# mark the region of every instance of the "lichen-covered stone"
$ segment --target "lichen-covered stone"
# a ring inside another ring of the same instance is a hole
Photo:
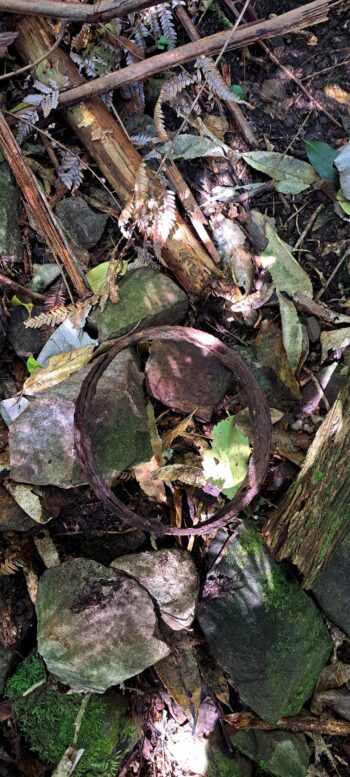
[[[64,198],[56,205],[55,214],[58,218],[66,235],[75,243],[82,248],[87,249],[91,248],[96,245],[102,236],[108,220],[108,216],[106,214],[93,210],[84,199],[80,195],[74,197]]]
[[[205,773],[205,777],[251,777],[253,769],[253,765],[246,759],[238,755],[226,755],[216,748],[209,747],[208,752],[208,764]]]
[[[124,758],[137,742],[138,736],[136,726],[127,713],[127,703],[124,697],[114,689],[100,695],[91,695],[83,715],[76,745],[77,749],[84,748],[84,753],[73,773],[78,777],[97,774],[101,777],[109,777],[117,773]],[[84,698],[81,694],[60,693],[58,689],[48,688],[40,690],[35,697],[28,696],[13,703],[14,716],[21,732],[30,746],[46,764],[52,767],[56,766],[67,748],[73,745],[75,730],[75,722]],[[21,664],[6,685],[6,695],[10,698],[22,694],[36,683],[46,679],[44,662],[36,655]]]
[[[243,730],[236,733],[231,739],[232,745],[245,755],[257,762],[261,770],[276,777],[306,777],[308,771],[310,752],[305,735],[279,731]]]
[[[318,574],[312,586],[312,590],[317,600],[327,616],[331,621],[337,625],[350,637],[350,612],[349,608],[350,594],[350,531],[348,530],[343,539],[338,540],[330,558]]]
[[[82,469],[74,443],[74,415],[75,403],[82,383],[90,369],[88,365],[61,383],[31,399],[29,406],[11,425],[9,434],[11,477],[18,482],[69,487],[86,483],[86,476]],[[143,376],[134,353],[127,349],[114,358],[99,382],[86,424],[92,443],[92,449],[98,466],[105,478],[111,482],[126,468],[150,459],[152,454],[146,416],[145,403],[142,385]]]
[[[232,677],[243,702],[270,723],[275,723],[281,716],[297,714],[312,694],[320,671],[327,662],[332,648],[332,643],[320,613],[313,601],[293,579],[287,579],[281,569],[271,558],[265,545],[252,526],[241,526],[237,535],[229,542],[222,559],[208,575],[198,613],[199,622],[208,640],[212,652],[218,662]],[[210,549],[210,555],[215,558],[227,537],[227,532],[223,531],[215,539]]]
[[[6,162],[2,161],[0,155],[0,254],[6,255],[14,257],[15,261],[20,261],[22,257],[22,251],[21,234],[19,224],[20,194],[19,189],[15,186],[11,172]]]
[[[64,683],[78,690],[91,690],[99,693],[141,672],[167,655],[170,648],[158,637],[157,618],[152,600],[144,587],[121,571],[112,569],[90,560],[79,558],[69,560],[46,571],[40,580],[36,602],[38,651],[45,661],[50,671]]]
[[[170,628],[177,630],[189,627],[193,621],[198,593],[199,583],[194,563],[190,555],[184,551],[177,549],[163,549],[158,551],[143,552],[138,554],[126,555],[113,561],[111,566],[125,571],[140,582],[157,602],[159,606],[161,617]]]
[[[151,326],[173,325],[182,323],[186,315],[188,303],[185,293],[168,277],[160,272],[147,267],[128,272],[118,282],[120,299],[118,303],[108,302],[102,312],[96,306],[89,319],[89,323],[97,327],[99,340],[120,336],[136,327],[140,329]]]

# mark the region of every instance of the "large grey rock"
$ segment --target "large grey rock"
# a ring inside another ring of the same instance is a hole
[[[114,560],[110,566],[125,571],[140,582],[157,602],[162,618],[169,627],[175,630],[180,630],[190,626],[194,618],[199,585],[196,569],[190,554],[178,549],[161,550],[123,556]]]
[[[186,315],[188,303],[185,293],[169,278],[165,275],[148,267],[144,267],[127,273],[118,283],[120,296],[120,301],[116,304],[109,300],[102,312],[96,306],[88,322],[97,327],[99,340],[104,340],[108,338],[117,337],[132,330],[136,327],[140,329],[150,326],[172,325],[182,323]]]
[[[74,445],[74,406],[83,380],[91,369],[87,366],[51,389],[36,396],[24,411],[11,425],[9,433],[11,478],[19,482],[66,487],[80,485],[87,482]],[[126,468],[150,459],[152,454],[146,417],[144,396],[142,388],[143,376],[139,369],[137,358],[132,351],[127,350],[118,355],[112,362],[99,382],[86,425],[92,441],[92,446],[97,465],[105,477],[111,482]]]
[[[22,306],[14,306],[9,309],[10,316],[8,320],[7,329],[7,338],[16,354],[22,358],[26,358],[32,354],[38,354],[49,336],[48,329],[45,330],[41,328],[25,328],[24,323],[29,317],[27,309]],[[35,306],[32,311],[33,316],[37,315],[42,312],[42,308]]]
[[[152,599],[144,588],[136,581],[122,573],[87,559],[70,559],[59,566],[48,569],[40,579],[36,604],[38,627],[38,649],[50,671],[63,682],[79,690],[91,690],[99,693],[141,672],[169,654],[169,647],[158,638],[157,619]]]
[[[106,214],[93,210],[86,202],[83,197],[79,196],[64,198],[56,205],[55,214],[60,221],[63,229],[68,237],[72,239],[77,245],[85,249],[89,249],[96,245],[102,236],[108,220],[108,216]]]
[[[327,616],[330,620],[341,628],[346,634],[350,636],[350,610],[349,606],[350,596],[350,531],[347,531],[343,539],[338,541],[329,560],[322,570],[317,576],[315,581],[312,586],[312,590],[317,600]]]
[[[257,762],[261,769],[276,777],[307,777],[310,756],[310,752],[304,735],[278,731],[242,730],[231,738],[232,745],[245,755]]]
[[[332,643],[322,617],[313,601],[294,580],[288,580],[280,568],[270,557],[265,545],[252,526],[240,526],[237,536],[229,542],[222,559],[208,575],[198,613],[199,622],[208,640],[212,652],[218,662],[232,677],[243,702],[270,723],[275,723],[282,715],[292,715],[299,712],[305,702],[311,697],[319,674],[331,654]],[[214,560],[227,537],[227,531],[222,531],[212,544],[210,554]]]
[[[21,261],[22,255],[22,249],[21,234],[19,225],[20,193],[19,189],[15,186],[11,172],[6,162],[0,161],[0,254],[2,254],[14,257],[15,261]]]

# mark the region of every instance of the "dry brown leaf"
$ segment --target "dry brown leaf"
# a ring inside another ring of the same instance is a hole
[[[44,523],[49,519],[44,519],[42,505],[39,497],[40,489],[39,487],[17,482],[10,480],[5,480],[3,484],[5,488],[25,513],[31,518],[39,523]]]
[[[322,332],[320,339],[322,348],[322,352],[321,363],[322,363],[327,359],[328,355],[328,351],[333,350],[339,350],[344,351],[350,344],[350,327],[340,329]]]
[[[282,333],[278,326],[271,321],[263,321],[256,339],[255,344],[256,355],[260,365],[264,367],[269,367],[278,378],[280,382],[292,398],[298,400],[302,399],[298,383],[288,361],[287,355],[283,346]]]
[[[162,446],[163,450],[171,447],[173,442],[177,437],[181,437],[191,423],[192,427],[193,426],[192,422],[193,416],[196,411],[195,409],[194,411],[179,422],[176,426],[169,430],[163,435],[162,440]]]
[[[171,647],[172,651],[170,655],[155,664],[154,668],[165,688],[183,710],[190,721],[195,723],[201,699],[201,679],[198,664],[194,652],[193,644],[189,636],[182,632],[179,638],[174,638]]]
[[[207,481],[203,473],[203,469],[200,467],[178,463],[178,464],[167,465],[159,469],[155,473],[155,478],[167,482],[171,482],[177,480],[188,485],[205,486]]]
[[[133,473],[140,486],[146,495],[161,503],[165,503],[167,500],[165,489],[164,482],[153,476],[159,471],[159,464],[155,456],[153,456],[150,461],[140,464],[133,468]]]
[[[90,360],[94,349],[94,345],[88,345],[81,348],[66,352],[61,353],[51,357],[46,368],[38,368],[28,377],[23,386],[23,393],[27,395],[34,395],[47,389],[63,381],[73,373],[85,366]]]

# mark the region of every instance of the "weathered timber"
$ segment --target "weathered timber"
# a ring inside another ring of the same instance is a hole
[[[203,55],[208,56],[219,54],[223,50],[231,50],[250,45],[258,41],[275,37],[322,22],[327,21],[329,8],[329,0],[317,0],[281,15],[273,17],[265,21],[259,21],[240,26],[235,30],[224,31],[192,42],[133,64],[114,72],[107,74],[88,82],[67,90],[61,93],[59,102],[61,106],[71,104],[128,84],[148,78],[167,69],[192,61]]]
[[[44,194],[41,190],[32,171],[25,162],[20,149],[1,111],[0,112],[0,147],[14,175],[35,220],[49,248],[57,259],[62,263],[77,293],[82,296],[86,296],[91,290],[72,248],[69,244]]]
[[[318,717],[307,714],[302,714],[290,717],[283,717],[275,724],[271,725],[257,716],[249,712],[239,712],[224,716],[224,721],[230,726],[237,730],[258,729],[267,731],[276,729],[288,731],[296,733],[303,732],[307,732],[333,736],[348,736],[350,733],[350,722],[342,720]]]
[[[100,0],[88,5],[83,5],[78,2],[67,2],[60,0],[0,0],[0,10],[7,13],[19,14],[37,16],[47,16],[57,18],[62,18],[69,21],[91,22],[98,21],[105,21],[112,18],[126,16],[131,13],[137,12],[154,5],[154,0]]]
[[[299,569],[303,575],[305,587],[311,588],[320,573],[326,566],[336,546],[343,538],[349,529],[350,519],[350,487],[349,446],[350,424],[350,377],[319,429],[309,450],[299,475],[289,490],[278,508],[268,519],[264,533],[267,542],[278,560],[289,558]]]
[[[113,188],[124,205],[133,192],[136,173],[141,163],[141,158],[123,130],[99,99],[95,98],[65,109],[64,117],[80,141],[94,159],[108,182]],[[218,277],[221,273],[178,212],[176,223],[162,251],[162,257],[164,262],[187,292],[196,295],[200,294],[208,286],[211,276]],[[45,21],[31,17],[22,17],[16,23],[18,34],[16,45],[23,61],[35,61],[41,53],[50,48],[52,41],[49,27]],[[42,81],[54,79],[60,86],[65,76],[72,86],[81,85],[92,86],[93,82],[86,84],[73,63],[65,52],[58,48],[50,58],[46,65],[42,64],[36,74]],[[96,139],[100,134],[102,139]]]

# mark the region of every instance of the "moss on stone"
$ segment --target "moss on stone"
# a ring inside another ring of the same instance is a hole
[[[137,741],[136,727],[133,722],[126,714],[126,705],[122,697],[113,690],[101,695],[92,695],[87,705],[80,728],[76,748],[84,748],[84,753],[75,770],[76,777],[99,775],[103,777],[114,775],[124,757]],[[29,695],[13,703],[14,715],[20,730],[32,749],[50,766],[56,766],[68,746],[72,746],[74,740],[75,722],[84,696],[78,693],[68,695],[52,689],[46,689],[33,695]],[[43,662],[37,655],[23,662],[6,684],[5,693],[10,698],[22,694],[36,683],[45,678],[45,670]]]

